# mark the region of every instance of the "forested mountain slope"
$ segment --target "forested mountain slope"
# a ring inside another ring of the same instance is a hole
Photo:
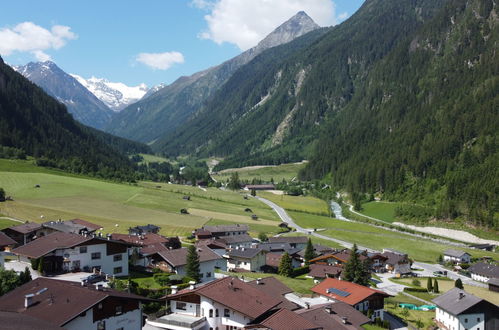
[[[286,22],[285,22],[270,34],[256,46],[229,60],[215,67],[194,74],[188,77],[181,77],[173,83],[161,89],[157,92],[128,107],[114,117],[106,129],[110,133],[146,143],[152,142],[170,132],[183,123],[194,113],[198,111],[202,104],[216,92],[231,76],[236,70],[266,49],[288,42],[319,27],[306,13],[300,12]]]
[[[479,225],[498,228],[499,196],[499,155],[498,151],[499,117],[499,28],[497,0],[453,0],[431,21],[420,31],[403,42],[370,72],[348,106],[332,119],[324,130],[313,156],[302,176],[307,179],[323,177],[330,172],[335,185],[353,192],[384,192],[384,197],[419,202],[430,207],[426,210],[407,210],[407,217],[413,211],[426,213],[427,217],[453,218],[460,217]]]
[[[60,168],[75,173],[81,173],[122,180],[132,179],[134,174],[131,162],[91,133],[91,129],[77,123],[67,111],[65,106],[48,95],[44,91],[15,71],[0,58],[0,146],[11,147],[24,150],[26,154],[37,158],[39,164]]]
[[[154,144],[153,148],[168,155],[183,154],[212,155],[228,157],[219,167],[237,167],[241,165],[268,164],[300,160],[308,156],[309,151],[321,128],[328,118],[333,117],[348,105],[374,65],[382,59],[401,42],[411,35],[433,16],[445,2],[444,0],[368,0],[352,17],[342,24],[326,31],[313,32],[290,43],[268,50],[237,71],[208,104],[195,117],[168,136]]]

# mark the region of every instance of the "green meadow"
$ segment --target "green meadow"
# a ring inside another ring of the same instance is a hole
[[[391,223],[396,221],[395,216],[395,209],[402,203],[382,202],[378,202],[372,201],[374,202],[370,202],[362,204],[362,210],[358,213],[371,217],[387,222]]]
[[[255,178],[269,183],[272,178],[276,183],[284,180],[289,181],[297,177],[298,173],[306,164],[304,163],[294,163],[292,164],[285,164],[274,166],[250,167],[227,169],[213,174],[213,177],[218,181],[227,181],[234,172],[237,172],[241,180],[246,180],[250,181]]]

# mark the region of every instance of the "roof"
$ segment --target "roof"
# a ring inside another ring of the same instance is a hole
[[[278,268],[283,254],[282,252],[276,252],[278,253],[272,252],[266,254],[266,265]]]
[[[145,256],[151,255],[161,251],[170,250],[162,244],[158,243],[159,244],[153,244],[145,246],[140,249],[140,254],[144,255]]]
[[[458,315],[464,312],[470,308],[484,300],[475,296],[465,291],[458,288],[454,288],[436,298],[432,300],[438,307],[454,315]]]
[[[499,278],[499,266],[494,265],[482,262],[480,262],[471,266],[468,270],[469,272],[490,278]]]
[[[4,247],[5,246],[17,244],[17,242],[5,234],[6,233],[0,232],[0,247]]]
[[[255,184],[253,185],[245,185],[245,188],[250,189],[268,189],[272,190],[275,189],[275,185],[273,184]]]
[[[325,280],[317,285],[311,289],[314,292],[326,297],[331,298],[335,300],[344,302],[350,305],[354,305],[363,301],[369,297],[375,295],[381,295],[384,297],[389,297],[389,295],[384,292],[377,290],[372,289],[361,285],[349,282],[331,278],[326,278]],[[331,291],[331,289],[339,290],[336,293]],[[340,294],[341,291],[345,294]]]
[[[335,249],[331,248],[332,247],[325,246],[318,244],[313,244],[314,253],[316,256],[320,256],[326,254],[326,253],[330,254],[335,252]],[[298,252],[298,255],[304,259],[306,248],[304,248]]]
[[[23,224],[10,227],[8,229],[24,234],[27,234],[40,229],[42,228],[42,225],[38,223],[30,222],[32,223],[28,222]]]
[[[152,245],[153,244],[164,243],[168,242],[168,238],[158,234],[152,233],[147,233],[142,235],[138,235],[120,234],[113,233],[110,237],[114,240],[119,240],[125,242],[142,246]]]
[[[273,330],[303,330],[320,329],[323,328],[313,323],[309,320],[296,313],[291,311],[287,309],[279,309],[279,310],[262,321],[259,322],[259,324],[252,326],[260,328],[263,327]],[[252,328],[251,325],[246,328]]]
[[[308,275],[315,278],[325,278],[328,276],[326,275],[331,275],[336,276],[342,272],[343,268],[338,266],[329,265],[317,264],[311,264],[309,267],[310,271],[309,271]]]
[[[451,249],[447,249],[449,250],[444,251],[444,255],[458,258],[463,256],[464,254],[468,254],[469,256],[469,253],[459,250]]]
[[[301,316],[313,322],[325,330],[350,329],[360,329],[362,325],[369,323],[370,319],[365,315],[348,304],[341,302],[323,304],[314,306],[309,309],[304,309],[296,312]],[[346,323],[343,323],[342,317],[346,319]],[[330,308],[331,313],[327,308]]]
[[[226,248],[226,244],[224,241],[217,239],[209,238],[211,239],[201,239],[196,242],[196,246],[201,247],[206,246],[212,249],[224,249]]]
[[[306,244],[308,241],[308,237],[304,236],[282,236],[278,237],[269,237],[268,241],[271,243],[280,243],[299,244]]]
[[[380,255],[387,258],[385,262],[387,264],[391,265],[395,265],[401,263],[409,263],[409,261],[406,255],[397,254],[397,253],[388,252],[384,252]]]
[[[2,322],[0,325],[0,330],[34,330],[32,329],[41,330],[50,330],[63,329],[44,320],[29,316],[24,314],[24,313],[0,311],[0,319]]]
[[[42,224],[43,227],[50,228],[58,231],[72,233],[79,233],[84,230],[91,232],[95,231],[103,227],[100,226],[81,219],[72,219],[74,220],[60,221],[62,220],[54,221],[49,221]]]
[[[281,302],[280,299],[275,298],[258,289],[253,286],[233,277],[227,277],[222,279],[216,280],[201,286],[192,290],[188,289],[179,292],[166,297],[166,299],[171,300],[182,296],[196,294],[213,300],[238,312],[255,319],[276,306]]]
[[[344,250],[337,252],[320,256],[310,260],[310,263],[313,263],[325,260],[331,259],[335,259],[343,263],[346,263],[349,259],[351,255],[351,250],[347,249],[344,249]],[[359,259],[362,261],[366,259],[367,259],[367,257],[361,254],[359,254]]]
[[[24,245],[19,247],[12,250],[13,253],[33,258],[38,258],[47,254],[57,249],[64,248],[71,248],[78,245],[93,239],[91,236],[84,236],[72,233],[59,232],[55,232],[48,235],[39,238]]]
[[[156,254],[163,258],[167,262],[174,267],[177,267],[181,266],[186,265],[187,262],[188,248],[182,248],[178,249],[158,251]],[[221,259],[221,257],[209,248],[206,247],[202,248],[198,248],[197,252],[199,256],[199,261],[204,262],[212,260]]]
[[[207,231],[211,233],[223,232],[242,231],[247,231],[249,230],[249,226],[244,224],[236,224],[232,225],[224,225],[208,226],[204,226],[200,229],[197,230],[203,231],[201,232]]]
[[[15,312],[46,321],[57,326],[63,326],[77,316],[108,297],[112,297],[145,301],[152,301],[151,299],[127,293],[105,288],[101,291],[96,290],[94,286],[83,286],[79,283],[45,278],[39,278],[27,283],[0,297],[0,311]],[[34,304],[28,308],[24,308],[25,298],[26,294],[36,294],[33,298]],[[40,291],[46,288],[43,292]]]
[[[267,252],[259,248],[242,248],[240,249],[233,249],[227,252],[226,255],[231,258],[235,257],[240,258],[246,258],[250,259],[255,257],[256,256],[261,252]]]
[[[68,221],[73,223],[82,225],[88,228],[93,230],[97,230],[102,228],[102,226],[90,222],[82,219],[74,219],[66,221],[68,222]]]
[[[285,308],[291,310],[295,310],[300,308],[300,306],[286,299],[284,295],[294,291],[288,287],[284,284],[275,278],[271,276],[246,283],[251,285],[269,295],[275,298],[280,299],[281,303],[276,307],[281,308]]]
[[[246,242],[252,242],[253,240],[253,238],[247,234],[242,234],[240,235],[220,236],[219,239],[224,241],[226,244],[230,244]]]

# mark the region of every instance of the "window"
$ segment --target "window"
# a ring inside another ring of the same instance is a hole
[[[95,252],[91,254],[91,258],[92,260],[101,259],[101,253],[99,252]]]
[[[182,302],[178,302],[177,300],[176,304],[176,308],[180,310],[184,310],[185,312],[186,308],[186,303]]]
[[[115,267],[113,270],[113,274],[123,273],[121,272],[123,272],[122,267]]]
[[[117,254],[113,256],[113,260],[116,262],[117,261],[121,261],[122,259],[122,254]]]
[[[216,309],[215,312],[215,317],[219,317],[219,309]]]
[[[206,275],[207,278],[211,277],[211,272],[207,272]]]
[[[116,306],[116,315],[119,315],[123,313],[123,309],[122,306]]]
[[[224,317],[230,317],[230,310],[228,309],[224,309]]]
[[[468,323],[468,319],[466,317],[464,320],[465,323]]]
[[[213,309],[210,309],[209,312],[209,317],[212,318],[213,316]]]
[[[82,253],[87,253],[87,248],[86,246],[82,246],[80,247],[79,248],[79,252]]]
[[[477,318],[477,322],[481,322],[481,319],[479,318]]]
[[[97,330],[104,330],[106,329],[105,322],[106,321],[99,321],[97,324]]]

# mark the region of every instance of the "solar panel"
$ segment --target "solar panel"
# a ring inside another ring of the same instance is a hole
[[[346,297],[350,295],[350,293],[345,291],[340,290],[335,288],[329,288],[328,290],[327,288],[327,293],[331,294],[335,294],[342,297]]]

